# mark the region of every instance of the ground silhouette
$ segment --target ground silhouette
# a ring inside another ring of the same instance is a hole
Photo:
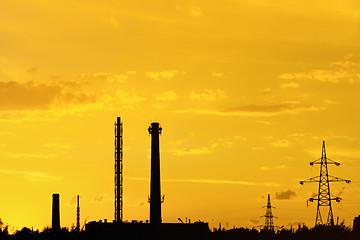
[[[236,228],[229,230],[216,230],[202,236],[191,236],[186,239],[221,240],[231,240],[235,239],[252,240],[316,240],[320,239],[333,240],[351,240],[360,239],[360,231],[354,231],[349,227],[341,224],[332,227],[321,225],[311,228],[310,228],[305,225],[299,225],[297,228],[283,229],[276,231],[269,231],[245,228]],[[47,227],[41,231],[37,230],[35,231],[25,227],[21,230],[17,231],[13,234],[9,234],[6,226],[5,228],[0,230],[0,239],[23,240],[43,240],[58,239],[71,240],[94,239],[109,239],[114,237],[110,234],[104,233],[94,235],[88,231],[78,231],[75,229],[60,228],[62,229],[55,231]],[[116,236],[117,239],[155,239],[150,236]],[[165,238],[169,240],[180,239],[175,231],[171,238]],[[160,237],[161,238],[156,237],[156,239],[165,239]]]

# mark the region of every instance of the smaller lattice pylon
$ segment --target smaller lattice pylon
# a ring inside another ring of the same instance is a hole
[[[274,224],[273,220],[275,217],[272,213],[272,208],[274,208],[271,204],[270,198],[270,194],[268,194],[268,198],[266,208],[266,214],[262,217],[265,217],[265,221],[264,230],[274,232]]]

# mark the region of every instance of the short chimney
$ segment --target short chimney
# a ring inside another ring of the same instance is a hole
[[[59,230],[60,228],[60,213],[59,198],[59,194],[53,194],[52,197],[53,197],[52,212],[52,229],[55,230]]]

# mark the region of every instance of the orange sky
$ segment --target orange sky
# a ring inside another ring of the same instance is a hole
[[[207,221],[212,228],[221,222],[223,226],[252,227],[263,224],[265,196],[271,193],[276,225],[288,226],[303,223],[313,227],[317,203],[306,204],[306,200],[317,191],[317,184],[300,185],[299,181],[319,174],[318,166],[310,167],[308,163],[320,157],[322,140],[326,140],[328,157],[342,163],[341,167],[329,166],[329,174],[353,180],[351,184],[335,183],[331,185],[332,194],[343,198],[342,203],[333,203],[334,215],[349,226],[360,211],[360,148],[359,114],[360,88],[360,3],[352,0],[336,1],[265,0],[183,1],[147,0],[139,1],[121,0],[35,1],[16,0],[0,2],[0,179],[1,183],[0,218],[6,223],[18,229],[27,226],[41,229],[51,224],[51,195],[59,192],[61,205],[61,225],[69,227],[76,221],[75,195],[81,195],[81,222],[114,218],[114,121],[120,115],[124,123],[124,219],[149,219],[148,203],[150,167],[150,139],[147,129],[151,122],[158,120],[164,129],[160,139],[162,192],[166,196],[163,206],[163,222],[177,222],[177,218]]]

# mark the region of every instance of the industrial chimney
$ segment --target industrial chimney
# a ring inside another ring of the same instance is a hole
[[[79,195],[77,195],[77,212],[76,227],[76,231],[80,231],[80,206],[79,199]]]
[[[162,222],[161,217],[161,205],[163,198],[161,198],[160,179],[160,162],[159,139],[159,135],[162,129],[157,122],[153,122],[148,129],[150,135],[151,133],[151,176],[150,195],[149,199],[150,205],[150,223],[158,224]]]
[[[59,198],[59,194],[53,194],[52,197],[53,197],[52,212],[52,229],[55,230],[60,230],[60,215]]]

